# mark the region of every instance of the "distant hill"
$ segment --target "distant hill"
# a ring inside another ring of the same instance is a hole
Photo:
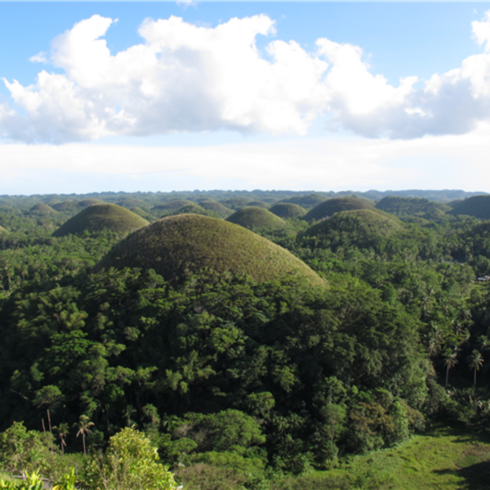
[[[467,215],[486,220],[490,219],[490,195],[477,195],[458,202],[452,203],[452,209],[449,214],[458,215]]]
[[[385,237],[390,237],[403,230],[404,226],[402,222],[397,218],[378,211],[373,208],[340,212],[335,214],[332,218],[323,220],[307,229],[303,235],[307,237],[315,237],[330,242],[331,247],[355,245],[361,248],[368,248],[374,245]]]
[[[242,226],[250,230],[277,229],[286,226],[286,223],[280,218],[266,209],[255,207],[244,207],[227,218],[226,221]]]
[[[75,211],[79,208],[78,207],[75,201],[64,201],[62,202],[53,204],[53,208],[57,211],[62,212],[71,212]]]
[[[170,214],[172,215],[185,214],[198,214],[207,216],[211,214],[211,212],[206,210],[201,206],[195,203],[191,203],[187,205],[180,208],[172,213]]]
[[[394,196],[389,196],[384,198],[376,204],[375,208],[397,216],[401,218],[412,216],[420,217],[425,219],[438,221],[447,218],[447,213],[452,210],[449,206],[423,198],[409,198]]]
[[[157,211],[169,213],[176,211],[184,207],[185,206],[193,204],[193,202],[188,200],[174,200],[164,203],[160,204],[153,207],[151,211]]]
[[[244,207],[259,207],[264,209],[268,209],[269,207],[270,206],[266,203],[262,201],[252,201],[248,203],[246,203]]]
[[[105,230],[110,230],[121,233],[133,231],[149,224],[148,221],[125,208],[112,204],[95,204],[86,208],[70,219],[54,232],[52,236],[60,237],[72,234],[79,234],[85,231],[94,232],[99,232]]]
[[[215,201],[203,201],[199,203],[200,206],[208,211],[210,211],[222,217],[223,218],[230,216],[233,212],[234,211],[226,207],[222,204]]]
[[[294,196],[288,199],[282,200],[281,203],[291,203],[296,204],[306,209],[310,209],[316,206],[320,203],[327,200],[329,198],[322,195],[315,194],[306,195]]]
[[[262,237],[240,226],[219,219],[190,214],[184,214],[161,219],[148,226],[133,233],[125,239],[100,262],[96,269],[113,266],[118,268],[129,267],[151,268],[168,280],[178,280],[187,274],[207,269],[238,274],[247,274],[259,281],[264,281],[294,275],[306,278],[314,285],[325,285],[324,281],[303,262],[284,249]]]
[[[289,219],[302,217],[306,214],[306,210],[302,207],[296,204],[288,202],[289,203],[279,203],[270,208],[270,212],[283,219]]]
[[[30,213],[43,214],[52,214],[57,212],[50,206],[46,204],[42,203],[39,203],[30,208]]]
[[[330,217],[339,212],[352,210],[365,209],[373,209],[374,207],[367,201],[363,199],[352,197],[343,197],[339,198],[333,198],[320,203],[312,209],[305,215],[304,219],[308,221],[320,220],[325,218]]]

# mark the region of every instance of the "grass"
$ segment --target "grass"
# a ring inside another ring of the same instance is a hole
[[[154,206],[151,210],[159,211],[172,212],[180,209],[184,207],[184,206],[193,205],[192,201],[186,200],[173,200],[168,202]]]
[[[223,220],[200,215],[188,214],[182,214],[160,219],[149,226],[131,234],[103,259],[97,268],[108,267],[134,267],[151,268],[168,280],[178,280],[188,273],[198,272],[208,268],[220,272],[229,271],[236,274],[247,274],[259,281],[264,281],[281,278],[290,275],[304,277],[315,285],[325,285],[324,281],[304,263],[286,250],[264,238],[242,227]]]
[[[34,205],[30,210],[31,213],[44,214],[52,214],[57,212],[50,206],[46,204],[42,203],[37,203],[39,204]]]
[[[286,223],[280,218],[266,209],[252,206],[247,206],[237,211],[226,219],[227,221],[244,227],[250,230],[278,229],[286,226]]]
[[[343,462],[337,470],[315,472],[312,476],[319,479],[336,477],[340,480],[348,476],[355,481],[361,481],[366,474],[366,482],[376,474],[380,483],[379,489],[420,490],[482,490],[490,488],[490,440],[470,434],[462,429],[441,426],[421,435],[417,435],[400,446],[350,458]]]
[[[324,220],[312,226],[306,230],[305,235],[326,237],[333,236],[337,237],[342,234],[360,240],[366,240],[371,239],[377,236],[389,236],[403,229],[403,225],[399,219],[374,209],[363,209],[361,210],[346,211],[335,214],[332,218]]]
[[[306,210],[302,207],[296,204],[292,203],[279,203],[274,205],[269,211],[281,218],[286,219],[292,219],[301,217],[306,214]]]
[[[374,209],[374,207],[367,201],[363,199],[352,197],[342,197],[340,198],[335,198],[322,202],[309,211],[304,218],[305,220],[310,221],[318,220],[330,217],[339,212],[345,211],[365,209]]]
[[[72,234],[79,234],[85,231],[94,232],[99,232],[105,230],[111,230],[117,232],[130,232],[149,224],[148,221],[125,208],[112,204],[95,204],[84,209],[65,223],[57,230],[52,235],[56,237],[60,237]]]

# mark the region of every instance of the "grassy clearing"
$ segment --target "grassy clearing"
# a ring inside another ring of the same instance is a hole
[[[310,477],[320,481],[333,478],[342,481],[347,477],[352,481],[350,488],[365,488],[415,490],[431,489],[450,490],[488,490],[490,486],[490,442],[488,438],[479,437],[456,428],[440,427],[422,435],[418,435],[400,446],[346,459],[338,469],[324,472],[316,472]]]

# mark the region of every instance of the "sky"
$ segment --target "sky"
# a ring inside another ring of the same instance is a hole
[[[0,2],[0,194],[29,194],[233,189],[285,189],[303,191],[446,189],[490,192],[490,2],[233,2],[184,1],[176,2]]]

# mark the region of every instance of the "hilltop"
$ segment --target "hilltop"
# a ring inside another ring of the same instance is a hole
[[[109,230],[121,233],[133,231],[149,224],[148,221],[125,208],[112,204],[94,204],[86,208],[70,219],[54,232],[52,236],[59,237],[71,234],[79,234],[85,231],[94,232],[99,232],[103,230]]]
[[[327,200],[319,204],[312,209],[305,215],[304,220],[311,221],[318,220],[330,217],[339,212],[345,211],[365,209],[375,209],[368,201],[354,197],[341,197]]]
[[[395,217],[383,213],[373,208],[340,212],[335,214],[332,218],[324,220],[312,226],[305,231],[304,236],[320,238],[329,241],[331,247],[344,246],[351,244],[364,248],[367,248],[377,243],[382,239],[394,235],[399,231],[403,230],[403,223]]]
[[[98,269],[114,266],[118,268],[129,267],[151,268],[168,280],[177,280],[190,272],[198,272],[205,269],[211,269],[221,273],[229,271],[235,274],[246,274],[261,282],[293,275],[307,278],[314,285],[324,284],[322,279],[300,260],[286,250],[262,237],[240,226],[219,219],[198,215],[184,214],[161,219],[146,227],[133,233],[125,239],[98,264]]]
[[[292,203],[279,203],[270,208],[270,212],[281,218],[286,219],[298,218],[303,216],[306,214],[306,210],[302,207],[296,204]]]
[[[440,220],[446,218],[447,220],[447,212],[451,211],[450,207],[441,203],[430,201],[425,198],[412,198],[393,196],[389,196],[384,198],[375,205],[376,209],[401,217],[418,217],[430,220]]]
[[[243,207],[225,220],[251,230],[268,229],[277,229],[286,226],[286,223],[280,218],[268,210],[258,207]]]
[[[450,214],[457,215],[467,215],[486,220],[490,219],[490,195],[480,195],[476,196],[470,197],[464,200],[452,203],[452,211],[450,211]]]

